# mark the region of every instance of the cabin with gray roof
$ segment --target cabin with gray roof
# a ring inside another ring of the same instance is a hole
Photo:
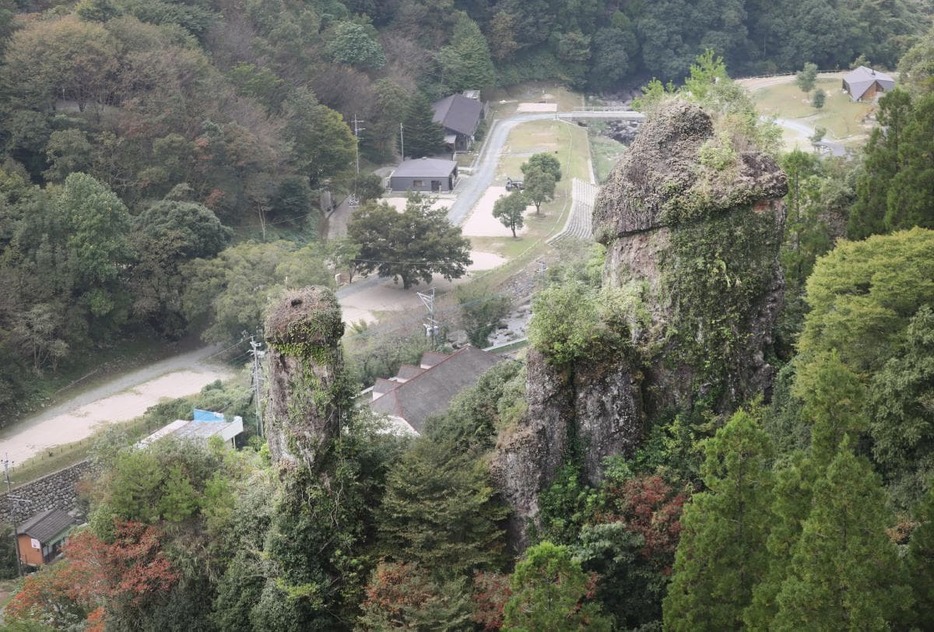
[[[860,66],[844,76],[843,81],[843,88],[854,101],[871,101],[879,94],[892,90],[895,86],[895,80],[890,76],[884,73],[876,71],[866,66]]]
[[[468,93],[451,95],[434,103],[432,107],[434,112],[433,121],[443,126],[445,137],[445,143],[455,151],[467,151],[473,143],[480,123],[484,116],[485,112],[484,104],[479,100],[479,95],[475,90]]]
[[[390,188],[395,191],[448,192],[454,190],[458,177],[458,170],[456,161],[431,158],[420,158],[405,161],[396,168],[390,176],[389,181]]]
[[[410,428],[412,432],[421,434],[428,418],[445,412],[456,395],[466,388],[474,386],[482,375],[496,364],[504,360],[501,356],[471,346],[467,346],[451,354],[428,352],[424,354],[418,367],[410,365],[403,367],[394,378],[378,380],[372,391],[372,400],[368,403],[374,412],[386,415],[401,427]]]
[[[67,513],[58,509],[52,509],[36,514],[26,521],[16,526],[18,551],[21,563],[27,566],[37,567],[51,562],[60,552],[62,546],[75,525],[75,519]]]

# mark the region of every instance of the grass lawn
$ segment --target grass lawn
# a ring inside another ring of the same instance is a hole
[[[839,79],[823,79],[816,82],[815,89],[821,88],[828,94],[824,107],[819,110],[812,106],[810,95],[803,93],[793,82],[764,88],[753,92],[752,96],[760,112],[764,115],[793,120],[798,120],[811,127],[822,127],[828,130],[829,136],[835,140],[861,142],[868,134],[871,127],[863,122],[875,107],[872,103],[853,102],[842,90]]]
[[[626,146],[615,140],[601,134],[598,127],[591,125],[588,129],[588,135],[593,163],[594,173],[597,183],[604,184],[610,172],[626,150]]]
[[[520,167],[532,154],[545,151],[554,152],[562,165],[562,179],[557,183],[555,200],[542,204],[540,215],[528,214],[525,221],[527,229],[518,239],[507,237],[473,237],[471,241],[478,250],[499,254],[507,259],[507,263],[479,276],[484,282],[494,286],[505,281],[537,259],[542,258],[552,258],[553,248],[545,242],[563,227],[570,210],[572,179],[576,177],[589,182],[589,149],[587,129],[573,124],[549,119],[529,122],[518,126],[512,130],[499,162],[494,183],[503,186],[507,175],[517,178],[522,176]]]
[[[543,102],[548,103],[556,103],[559,111],[571,111],[579,107],[583,102],[583,98],[580,94],[572,92],[565,87],[546,82],[533,82],[507,88],[494,90],[484,97],[488,99],[491,109],[490,116],[497,117],[507,116],[515,113],[518,103],[528,102],[535,103]]]

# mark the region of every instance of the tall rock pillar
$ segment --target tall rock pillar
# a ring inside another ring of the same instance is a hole
[[[301,462],[311,471],[320,471],[321,463],[340,431],[342,418],[348,413],[349,399],[344,375],[340,341],[344,331],[340,308],[334,292],[324,287],[310,287],[290,292],[268,312],[265,331],[268,348],[268,397],[264,418],[268,442],[272,458],[281,465],[296,465]]]

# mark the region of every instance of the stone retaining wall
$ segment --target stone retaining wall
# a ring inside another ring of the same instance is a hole
[[[84,475],[92,470],[91,462],[83,461],[77,464],[18,487],[12,489],[12,501],[5,492],[0,495],[0,522],[9,524],[14,506],[16,522],[20,523],[37,513],[50,509],[60,509],[68,511],[77,505],[77,493],[74,486]]]

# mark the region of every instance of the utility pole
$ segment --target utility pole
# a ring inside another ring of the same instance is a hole
[[[265,351],[260,349],[261,343],[256,341],[254,335],[250,335],[250,340],[251,352],[253,357],[252,378],[253,394],[256,411],[257,423],[257,431],[260,438],[264,437],[264,432],[261,407],[261,381],[262,375],[260,361],[265,355]]]
[[[358,119],[355,112],[353,120],[353,129],[356,142],[356,174],[359,178],[360,171],[359,148],[359,134],[366,129],[361,127],[358,124],[366,122]]]
[[[422,324],[426,330],[426,335],[429,339],[429,345],[432,350],[436,350],[438,346],[437,339],[440,329],[438,321],[434,317],[434,308],[435,288],[431,288],[430,294],[417,292],[418,297],[420,298],[428,311],[426,322]]]
[[[403,123],[400,122],[400,150],[403,163],[405,159],[404,144],[404,128]]]
[[[13,527],[14,553],[19,578],[23,576],[19,547],[17,523],[17,519],[15,511],[15,499],[12,494],[11,480],[9,474],[9,467],[13,463],[9,460],[7,452],[3,461],[4,472],[7,489],[7,498],[10,504],[10,510],[11,522]]]

